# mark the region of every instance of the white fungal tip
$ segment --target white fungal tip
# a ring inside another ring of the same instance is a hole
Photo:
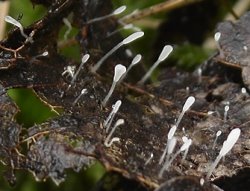
[[[125,123],[124,119],[118,119],[115,124],[114,126],[116,126],[116,127],[124,124]]]
[[[227,104],[224,108],[224,111],[227,112],[229,111],[229,106]]]
[[[113,15],[117,15],[120,14],[125,11],[127,7],[124,5],[114,10]]]
[[[160,62],[164,61],[169,55],[173,50],[173,47],[171,45],[168,45],[164,46],[164,47],[158,59]]]
[[[48,56],[49,55],[48,51],[46,51],[42,53],[42,56]]]
[[[84,88],[84,89],[81,90],[81,95],[89,93],[86,91],[88,90]]]
[[[241,88],[241,92],[242,94],[246,94],[247,93],[246,88],[242,87],[244,88]]]
[[[185,112],[193,105],[195,101],[195,97],[191,96],[189,97],[188,97],[183,107],[183,112]]]
[[[173,125],[169,131],[168,136],[169,141],[171,139],[172,139],[176,131],[177,127],[176,125]]]
[[[184,142],[184,143],[180,149],[180,151],[184,151],[188,149],[192,143],[192,139],[188,139],[188,140]]]
[[[220,136],[222,132],[219,130],[218,132],[217,130],[216,137],[219,137]]]
[[[117,101],[116,101],[115,105],[111,106],[113,107],[113,113],[117,113],[117,110],[118,112],[120,105],[121,107],[122,102],[123,101],[119,100]]]
[[[20,23],[16,20],[10,16],[5,16],[5,20],[4,18],[5,21],[14,25],[18,27],[19,28],[23,28],[21,24],[22,23]]]
[[[235,144],[239,138],[241,131],[239,128],[236,128],[232,130],[229,134],[226,141],[225,140],[219,154],[221,156],[225,156],[232,148]]]
[[[126,71],[126,67],[123,65],[119,64],[115,66],[115,69],[114,76],[113,80],[115,83],[119,81],[122,76]]]
[[[82,58],[81,61],[82,63],[86,63],[90,57],[90,55],[89,54],[85,54]]]
[[[140,62],[140,61],[142,57],[142,55],[141,54],[137,54],[132,61],[131,64],[133,66]]]
[[[182,139],[183,143],[187,142],[188,140],[189,139],[185,136],[183,136]]]
[[[215,41],[218,42],[221,36],[221,33],[220,32],[216,32],[214,36]]]
[[[140,31],[141,32],[136,32],[132,34],[126,38],[122,41],[122,44],[127,44],[143,36],[144,34],[144,32]]]

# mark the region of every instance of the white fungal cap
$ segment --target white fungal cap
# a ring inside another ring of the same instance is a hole
[[[90,57],[90,55],[89,54],[85,54],[82,58],[81,61],[82,63],[86,63]]]
[[[227,112],[229,111],[229,105],[227,105],[224,107],[224,111]]]
[[[132,34],[126,38],[122,41],[122,44],[127,44],[143,36],[144,34],[144,32],[140,31],[141,32],[136,32]]]
[[[124,124],[125,123],[124,119],[118,119],[115,124],[114,126],[119,126]]]
[[[134,58],[131,63],[131,66],[133,66],[140,62],[140,61],[142,57],[142,55],[141,54],[137,54]]]
[[[176,131],[177,127],[176,125],[173,125],[169,131],[168,136],[169,141],[171,139],[172,139]]]
[[[180,151],[184,151],[188,149],[192,143],[192,139],[189,139],[185,142],[184,143],[180,149]]]
[[[216,32],[214,36],[215,41],[218,42],[221,36],[221,33],[220,32]]]
[[[119,81],[122,76],[126,71],[126,67],[120,64],[116,65],[115,68],[114,76],[113,80],[115,83]]]
[[[117,101],[116,102],[113,106],[112,105],[113,111],[111,112],[116,113],[117,113],[117,112],[119,109],[122,103],[122,102],[123,101],[119,100]]]
[[[188,137],[184,136],[183,135],[182,140],[184,143],[188,141]]]
[[[158,59],[158,61],[162,62],[163,61],[166,59],[173,50],[173,47],[171,45],[168,45],[164,46],[164,47]]]
[[[244,88],[241,88],[241,93],[246,94],[247,93],[246,88],[242,87]]]
[[[48,54],[48,51],[46,51],[42,53],[42,56],[48,56],[49,52]]]
[[[225,140],[219,154],[221,156],[225,156],[232,148],[235,144],[239,138],[241,131],[239,128],[236,128],[232,130],[229,134],[226,141]]]
[[[20,22],[19,22],[10,16],[5,16],[5,21],[14,25],[21,29],[23,28],[23,27]]]
[[[173,151],[176,145],[177,141],[178,140],[174,137],[172,137],[169,142],[168,148],[167,152],[169,156],[171,153],[173,153]]]
[[[81,90],[81,94],[84,95],[82,94],[87,94],[88,92],[86,88],[85,88]]]
[[[120,14],[126,10],[126,6],[124,5],[118,8],[113,11],[113,15],[117,15]]]
[[[191,96],[189,97],[188,97],[183,107],[183,112],[185,112],[192,106],[195,101],[195,97]]]
[[[217,130],[216,137],[219,137],[220,136],[222,132],[219,130],[218,132]]]

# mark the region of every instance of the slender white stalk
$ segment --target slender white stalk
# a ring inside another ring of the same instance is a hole
[[[191,96],[189,97],[188,97],[183,107],[181,114],[180,114],[176,123],[177,128],[178,127],[186,111],[190,109],[190,107],[194,104],[195,100],[196,99],[192,96]]]
[[[115,115],[118,111],[122,103],[121,100],[120,100],[116,101],[116,103],[112,106],[112,110],[107,118],[104,122],[103,125],[105,129],[106,127],[106,132],[108,132],[110,126],[108,126],[109,122],[111,124],[113,119]]]
[[[104,99],[102,103],[103,107],[105,107],[114,90],[118,81],[119,81],[121,77],[125,74],[126,70],[126,67],[120,64],[119,64],[115,66],[115,69],[113,81],[110,89],[108,93]]]
[[[186,150],[191,144],[192,140],[190,138],[190,141],[188,141],[184,142],[184,143],[181,147],[173,156],[169,161],[167,159],[165,162],[158,175],[159,178],[162,178],[162,176],[165,170],[168,170],[169,167],[174,160],[181,152]]]
[[[149,164],[153,158],[154,154],[153,156],[153,153],[151,153],[150,156],[145,163],[145,166]]]
[[[164,47],[158,59],[152,66],[148,71],[138,83],[139,85],[143,85],[146,81],[151,75],[152,73],[158,65],[166,59],[173,50],[173,47],[171,45],[168,45],[164,46]]]
[[[226,105],[224,108],[224,122],[228,121],[227,120],[227,117],[229,109],[229,105]]]
[[[71,89],[70,88],[74,83],[79,74],[82,69],[84,65],[88,60],[90,56],[89,54],[86,54],[82,57],[81,62],[81,63],[78,69],[74,74],[72,79],[69,85],[67,90]]]
[[[215,140],[214,140],[212,148],[213,150],[215,148],[218,137],[220,136],[222,132],[220,131],[221,130],[217,131]]]
[[[236,128],[232,130],[229,134],[227,138],[227,140],[225,140],[219,154],[216,159],[212,164],[210,167],[207,175],[206,178],[209,179],[212,174],[212,173],[218,164],[222,157],[224,157],[232,148],[238,140],[240,136],[241,132],[242,131],[238,128]]]
[[[176,125],[173,125],[169,131],[168,136],[167,143],[163,153],[159,161],[159,164],[163,164],[161,163],[163,162],[165,157],[168,150],[170,140],[172,139],[175,133],[177,128]]]
[[[127,69],[125,73],[121,78],[118,83],[119,83],[124,80],[124,79],[127,75],[128,73],[132,68],[133,67],[139,63],[142,57],[141,54],[137,54],[134,58],[131,63]]]
[[[112,139],[110,143],[109,141],[111,138],[117,127],[124,124],[124,119],[118,119],[111,131],[105,140],[104,144],[106,147],[110,147],[114,141],[119,141],[120,139],[115,137],[115,138]]]
[[[132,34],[126,38],[121,42],[119,43],[114,47],[107,53],[92,67],[91,71],[94,73],[100,68],[104,61],[116,51],[122,46],[126,44],[130,43],[139,38],[143,36],[144,34],[144,32],[136,32]]]
[[[92,24],[92,23],[101,21],[113,16],[118,15],[125,11],[126,10],[126,6],[124,5],[116,9],[111,13],[107,15],[100,17],[98,17],[88,21],[87,24]]]
[[[82,96],[87,94],[88,93],[87,89],[84,88],[84,90],[83,88],[79,96],[74,100],[73,105],[73,106],[79,101]]]

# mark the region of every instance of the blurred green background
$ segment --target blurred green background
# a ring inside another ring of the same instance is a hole
[[[45,183],[40,183],[35,181],[31,174],[24,172],[17,172],[17,185],[13,187],[9,187],[6,181],[0,175],[0,190],[19,190],[23,191],[46,190],[48,191],[53,190],[91,190],[96,183],[105,173],[104,168],[98,163],[97,163],[86,170],[83,170],[79,173],[69,171],[65,182],[58,187],[57,188],[51,180],[49,180]],[[144,57],[145,67],[148,67],[155,60],[157,55],[162,47],[160,43],[168,43],[166,31],[166,39],[162,39],[163,42],[158,41],[164,31],[159,28],[160,24],[174,18],[174,15],[169,15],[165,13],[161,13],[143,19],[134,23],[135,25],[141,28],[145,33],[145,37],[137,42],[133,43],[132,49],[137,53],[141,53]],[[32,90],[24,89],[8,90],[9,96],[16,102],[20,109],[20,113],[16,117],[19,123],[28,128],[34,124],[41,123],[52,117],[57,115],[46,106],[33,94]],[[194,43],[190,40],[184,38],[183,42],[179,43],[183,38],[178,36],[178,28],[175,36],[171,34],[169,37],[169,43],[175,46],[175,50],[168,62],[173,65],[190,70],[192,70],[210,56],[214,49],[202,48],[202,43]],[[43,17],[47,10],[41,6],[37,6],[33,7],[29,0],[11,0],[11,5],[9,15],[15,18],[21,18],[21,22],[25,27]],[[114,7],[118,7],[124,4],[128,6],[125,15],[137,9],[142,9],[163,1],[164,0],[153,0],[147,1],[143,0],[139,1],[131,0],[113,0]],[[205,32],[203,42],[213,35],[213,29],[218,21],[223,18],[224,15],[229,12],[222,2],[216,5],[218,9],[211,19],[212,24],[208,23],[208,28]],[[63,54],[80,61],[79,47],[73,46],[60,50]],[[63,40],[63,35],[67,29],[65,26],[60,33],[60,39]],[[123,30],[122,33],[125,36],[132,32]],[[73,30],[68,36],[73,36],[77,31]],[[232,5],[236,1],[229,1]],[[8,28],[13,27],[8,24]],[[165,24],[169,26],[169,22]],[[197,26],[197,30],[199,30],[199,26]],[[159,70],[154,73],[159,73]],[[177,40],[173,40],[175,37]]]

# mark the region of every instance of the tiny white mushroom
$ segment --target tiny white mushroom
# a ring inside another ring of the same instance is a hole
[[[163,162],[166,155],[169,147],[170,141],[173,137],[175,133],[177,128],[176,125],[173,125],[170,129],[168,135],[167,143],[163,153],[161,156],[160,161],[159,159],[159,164],[163,164],[161,163]]]
[[[124,119],[118,119],[114,126],[106,138],[104,142],[104,144],[106,147],[110,147],[114,141],[120,141],[120,139],[116,137],[114,137],[109,143],[109,141],[111,138],[117,127],[123,125],[124,123]]]
[[[158,58],[158,59],[152,66],[148,71],[142,78],[138,83],[139,85],[143,85],[146,81],[151,75],[152,73],[158,65],[166,59],[173,50],[173,47],[171,45],[168,45],[164,46],[164,47],[159,57]]]
[[[212,149],[214,149],[218,138],[221,134],[222,132],[219,130],[218,132],[217,130],[216,137],[213,144]]]
[[[85,89],[82,89],[80,94],[75,100],[74,99],[73,106],[79,101],[82,96],[87,94],[88,93],[87,89],[83,88]]]
[[[229,109],[229,105],[226,105],[224,108],[224,122],[228,121],[227,120],[228,113]]]
[[[229,134],[227,138],[224,142],[219,154],[216,159],[212,164],[210,167],[207,175],[206,178],[209,179],[212,174],[212,173],[218,164],[222,157],[224,157],[232,148],[238,140],[240,136],[241,132],[242,131],[238,128],[236,128],[232,130]]]
[[[81,63],[79,67],[76,72],[75,72],[69,85],[67,90],[71,89],[70,88],[74,83],[78,76],[84,65],[88,60],[90,57],[90,55],[88,54],[86,54],[82,57],[81,62]]]
[[[170,160],[166,160],[158,175],[159,178],[162,178],[162,176],[164,172],[164,171],[168,170],[169,167],[176,157],[182,152],[188,149],[189,149],[190,145],[191,145],[192,141],[191,139],[187,139],[189,140],[185,142],[184,143],[181,147],[173,156]]]
[[[116,103],[112,106],[112,110],[107,118],[104,122],[103,125],[106,130],[106,132],[108,132],[111,124],[113,120],[114,117],[118,111],[122,103],[121,100],[120,100],[116,101]]]
[[[137,54],[134,58],[131,63],[127,69],[125,73],[119,81],[119,83],[126,77],[128,73],[132,68],[133,67],[139,63],[142,57],[140,54]]]
[[[126,67],[120,64],[119,64],[115,66],[115,70],[112,84],[110,89],[108,93],[104,99],[102,103],[103,107],[105,107],[114,90],[118,81],[119,81],[121,77],[125,74],[126,70]]]
[[[180,114],[176,123],[177,128],[178,127],[186,111],[188,111],[192,105],[193,105],[195,101],[195,97],[191,96],[189,96],[186,101],[183,107],[181,114]]]
[[[111,13],[110,14],[95,18],[88,21],[87,24],[90,24],[104,20],[110,17],[115,16],[120,14],[126,10],[126,6],[124,5],[120,7],[119,7],[116,9]]]
[[[141,38],[144,34],[144,32],[136,32],[132,34],[126,38],[121,42],[119,43],[103,56],[92,68],[91,71],[94,73],[99,69],[104,61],[116,51],[121,47],[126,44],[133,42],[133,41],[139,39],[137,38]]]

